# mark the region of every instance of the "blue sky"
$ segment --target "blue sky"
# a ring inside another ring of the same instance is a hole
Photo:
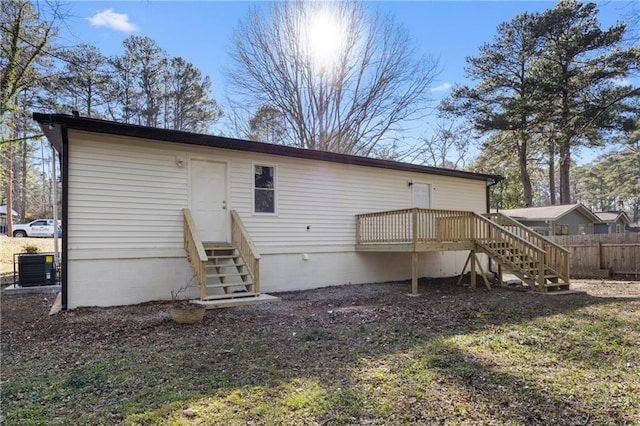
[[[225,1],[147,1],[92,1],[70,2],[66,4],[69,15],[60,34],[60,42],[71,45],[84,42],[96,45],[103,54],[110,56],[123,53],[122,41],[131,34],[151,37],[172,56],[180,56],[192,63],[212,79],[214,97],[224,106],[224,81],[223,72],[231,46],[232,35],[240,20],[246,16],[252,6],[269,7],[267,2]],[[442,71],[433,87],[434,98],[439,99],[447,94],[452,85],[469,83],[464,78],[465,57],[477,55],[480,45],[492,40],[498,25],[525,11],[537,12],[554,7],[555,1],[377,1],[368,3],[369,7],[394,15],[397,21],[408,30],[419,52],[439,58]],[[598,2],[600,10],[599,18],[602,26],[607,27],[627,18],[636,5],[630,0]]]

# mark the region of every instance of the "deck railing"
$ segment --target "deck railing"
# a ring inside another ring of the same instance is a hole
[[[362,214],[356,216],[356,236],[357,244],[399,244],[440,243],[471,241],[477,243],[488,251],[494,246],[502,244],[512,248],[519,253],[524,254],[537,263],[536,270],[525,271],[532,279],[536,277],[539,284],[544,284],[545,270],[550,269],[569,283],[569,275],[568,252],[564,249],[520,224],[500,219],[499,223],[474,212],[412,208],[408,209]]]
[[[519,236],[544,250],[545,254],[546,263],[551,270],[560,276],[568,283],[570,278],[570,253],[567,249],[511,218],[500,213],[492,213],[483,215],[492,221],[502,226],[511,232]]]
[[[188,258],[195,272],[196,279],[199,286],[202,300],[206,295],[206,263],[208,259],[203,245],[198,235],[196,225],[189,209],[184,207],[183,211],[184,221],[184,247],[188,254]]]
[[[356,238],[358,244],[424,243],[435,242],[463,241],[473,239],[473,227],[475,222],[472,212],[463,211],[443,210],[413,208],[408,209],[380,212],[356,215]]]
[[[243,257],[246,265],[253,277],[254,287],[254,293],[260,293],[260,254],[253,242],[241,219],[236,210],[231,210],[231,224],[232,242],[235,247],[239,250]]]

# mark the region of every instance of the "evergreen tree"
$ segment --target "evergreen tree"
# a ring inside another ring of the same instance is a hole
[[[168,66],[165,73],[165,80],[166,84],[163,98],[165,105],[165,127],[180,130],[198,132],[207,132],[211,125],[217,121],[222,114],[215,100],[211,99],[209,95],[211,84],[209,77],[203,77],[200,71],[192,64],[179,57],[167,61]]]
[[[555,140],[559,154],[560,204],[571,203],[570,173],[572,153],[576,147],[584,145],[594,146],[604,140],[613,131],[620,131],[632,108],[624,104],[627,99],[640,96],[640,89],[619,82],[626,80],[640,61],[640,47],[622,48],[626,27],[622,21],[606,30],[601,28],[597,18],[598,9],[595,3],[583,3],[573,0],[561,0],[556,7],[545,12],[537,20],[538,32],[544,36],[540,59],[535,63],[536,79],[539,83],[540,116],[550,126],[546,129],[556,129],[551,140]]]
[[[535,93],[536,85],[532,71],[539,52],[539,44],[540,38],[535,24],[537,16],[524,13],[499,26],[495,40],[480,47],[480,56],[467,58],[466,74],[470,78],[478,82],[474,87],[464,86],[458,87],[453,91],[452,96],[441,105],[442,110],[470,118],[478,131],[482,133],[501,132],[500,142],[503,148],[517,155],[521,185],[526,205],[533,205],[533,192],[529,169],[532,147],[535,143],[533,136],[533,130],[537,124],[536,103]]]
[[[109,97],[109,89],[108,84],[110,80],[107,58],[94,46],[83,43],[63,53],[64,68],[55,85],[53,94],[60,105],[61,111],[68,113],[72,110],[77,110],[83,116],[99,118],[106,118],[106,104]]]

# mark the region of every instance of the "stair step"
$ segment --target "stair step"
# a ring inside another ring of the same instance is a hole
[[[234,259],[242,257],[238,254],[233,254],[235,255],[212,255],[208,256],[208,258],[209,260],[214,259]]]
[[[245,283],[234,283],[214,284],[208,284],[205,286],[207,289],[222,288],[239,287],[243,287],[252,286],[253,284],[252,282],[249,282]]]
[[[218,243],[213,242],[209,243],[203,243],[203,246],[205,250],[218,250],[218,249],[222,250],[235,249],[235,247],[228,243],[220,242]]]
[[[549,284],[545,285],[545,289],[549,291],[557,291],[570,290],[570,284],[564,283],[552,283],[554,284]]]
[[[236,277],[245,277],[249,275],[249,273],[247,272],[239,272],[237,273],[215,274],[207,274],[206,277],[209,278],[217,278]]]
[[[247,266],[243,263],[219,263],[221,264],[213,263],[207,263],[206,266],[208,268],[213,268],[232,267],[242,267]]]
[[[222,299],[239,298],[252,297],[256,297],[260,295],[259,293],[251,292],[238,292],[240,293],[235,293],[216,295],[210,295],[206,296],[201,300],[211,300]]]

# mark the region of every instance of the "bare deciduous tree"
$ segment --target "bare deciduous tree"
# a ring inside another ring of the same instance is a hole
[[[231,55],[233,64],[228,73],[234,96],[254,105],[254,111],[261,105],[270,105],[281,113],[285,121],[286,133],[281,143],[306,148],[369,156],[378,151],[392,132],[401,129],[407,120],[418,118],[425,112],[429,99],[429,88],[437,73],[438,65],[436,60],[424,56],[418,57],[407,33],[392,18],[369,12],[358,2],[326,2],[288,1],[275,3],[269,11],[254,10],[248,19],[240,24],[236,32],[234,49]]]
[[[414,161],[420,161],[426,165],[456,169],[460,169],[465,167],[469,157],[469,149],[473,143],[473,130],[469,127],[439,118],[432,127],[433,133],[431,136],[422,138],[421,144],[415,154]]]

